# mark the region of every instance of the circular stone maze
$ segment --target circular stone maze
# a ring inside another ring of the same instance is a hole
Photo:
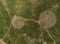
[[[60,44],[60,0],[0,0],[0,44]]]

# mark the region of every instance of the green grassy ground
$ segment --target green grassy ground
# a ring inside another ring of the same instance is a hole
[[[43,42],[47,42],[47,44],[60,44],[60,0],[35,0],[37,1],[32,3],[34,3],[32,6],[31,2],[28,1],[30,0],[0,0],[0,39],[3,39],[7,44],[43,44],[44,43]],[[38,38],[41,33],[41,29],[39,31],[39,24],[35,23],[37,22],[30,21],[26,22],[24,27],[21,29],[14,29],[12,25],[11,24],[11,20],[14,15],[18,15],[23,17],[26,18],[30,19],[31,18],[37,20],[39,19],[39,16],[41,12],[45,11],[46,10],[50,10],[54,12],[57,17],[57,22],[55,26],[50,29],[49,28],[49,32],[53,38],[53,39],[50,38],[48,34],[44,29],[42,32],[44,33],[42,39],[43,37],[44,41],[42,41],[42,43],[41,42],[39,43],[40,42],[36,41],[32,43],[30,42],[32,41],[28,38],[30,37],[32,39],[35,38],[36,40],[40,39]],[[27,42],[25,38],[27,36],[23,36],[25,33],[28,37],[27,38]],[[33,14],[32,12],[33,10]],[[29,41],[30,43],[28,43]]]

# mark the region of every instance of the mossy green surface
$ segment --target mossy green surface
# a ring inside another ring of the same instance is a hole
[[[56,22],[55,26],[50,29],[49,29],[49,31],[51,35],[54,38],[54,40],[50,38],[46,31],[44,30],[42,31],[44,34],[43,34],[43,39],[47,42],[47,44],[54,44],[54,41],[55,41],[55,44],[60,44],[60,0],[39,0],[40,2],[39,2],[36,0],[36,3],[39,3],[39,4],[36,4],[32,6],[34,7],[34,13],[35,15],[33,15],[31,10],[31,4],[30,4],[29,0],[5,0],[7,5],[7,9],[10,11],[8,11],[5,9],[5,6],[3,5],[4,3],[2,2],[2,0],[0,0],[0,39],[4,39],[5,42],[8,44],[26,44],[26,41],[24,39],[25,36],[22,35],[27,34],[27,36],[30,36],[32,38],[38,39],[39,36],[41,32],[41,29],[39,30],[39,24],[36,23],[37,22],[29,21],[25,23],[25,26],[22,29],[14,29],[13,26],[11,25],[11,20],[14,15],[18,15],[28,19],[27,18],[30,19],[31,17],[32,19],[38,20],[39,18],[40,13],[42,13],[43,11],[45,11],[45,10],[52,10],[55,14],[57,16],[57,22]],[[5,39],[4,36],[7,32],[9,30],[8,34],[5,36]],[[36,44],[43,44],[36,41]],[[18,5],[17,9],[16,7]],[[56,6],[57,5],[57,7]],[[35,6],[37,6],[35,7]],[[8,13],[8,12],[10,12]],[[10,30],[9,29],[10,29]]]

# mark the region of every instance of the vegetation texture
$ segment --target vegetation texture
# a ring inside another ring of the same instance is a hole
[[[60,0],[0,0],[0,44],[60,44]],[[50,15],[51,14],[51,16],[50,16],[47,18],[51,17],[52,16],[52,20],[46,20],[48,15],[45,17],[41,16],[43,17],[41,20],[45,20],[43,23],[43,21],[40,23],[40,17],[41,19],[40,15],[44,13],[43,12],[46,11],[48,12],[46,14],[45,12],[44,15],[48,14]],[[49,14],[48,11],[51,11],[51,13]],[[14,18],[14,16],[16,17],[20,17],[18,18]],[[54,26],[51,26],[52,24]],[[20,20],[15,20],[18,19]],[[54,13],[54,17],[53,15]],[[42,28],[41,26],[42,24]],[[51,25],[50,24],[51,22]]]

